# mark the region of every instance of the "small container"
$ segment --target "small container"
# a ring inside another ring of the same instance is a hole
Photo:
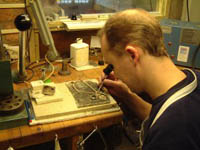
[[[70,46],[70,57],[72,58],[71,63],[71,65],[75,67],[79,67],[84,66],[89,64],[89,45],[85,43],[84,44],[81,38],[78,38],[76,41],[76,43],[72,43]]]

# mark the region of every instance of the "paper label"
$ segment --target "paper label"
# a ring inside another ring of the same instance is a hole
[[[184,46],[179,46],[178,54],[177,59],[177,61],[183,62],[187,62],[188,60],[188,58],[190,47]]]
[[[172,28],[168,26],[161,26],[162,32],[167,34],[171,34],[172,30]]]

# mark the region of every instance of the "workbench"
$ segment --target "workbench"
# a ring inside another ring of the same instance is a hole
[[[71,120],[39,125],[30,126],[28,125],[8,129],[4,130],[0,130],[0,150],[4,150],[11,146],[15,149],[17,149],[28,146],[38,144],[44,143],[55,139],[55,134],[57,134],[59,139],[68,137],[72,139],[71,149],[75,150],[76,148],[77,136],[82,135],[80,134],[91,132],[96,126],[99,128],[104,128],[121,122],[123,113],[120,111],[114,112],[98,115]],[[54,76],[51,77],[51,80],[56,83],[59,83],[73,80],[96,79],[101,75],[102,71],[105,66],[95,69],[83,71],[77,71],[70,67],[69,68],[71,74],[67,76],[62,76],[58,75],[58,71],[61,67],[61,64],[56,65]],[[14,84],[14,89],[17,90],[30,86],[26,83],[22,83],[18,84]],[[35,70],[35,75],[32,80],[40,79],[39,78],[41,70],[37,70],[39,71]]]

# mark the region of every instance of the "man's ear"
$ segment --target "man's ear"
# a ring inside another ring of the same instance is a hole
[[[133,60],[135,64],[139,61],[139,51],[136,47],[128,45],[128,46],[125,47],[126,52],[130,55]]]

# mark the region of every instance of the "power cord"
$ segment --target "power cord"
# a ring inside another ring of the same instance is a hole
[[[33,29],[32,26],[26,33],[27,38],[26,41],[26,45],[25,49],[26,53],[26,57],[27,57],[30,56],[30,53],[29,45],[32,33]],[[29,57],[29,61],[30,59],[30,57]]]
[[[153,10],[152,0],[150,0],[150,8],[152,12]]]
[[[188,22],[190,22],[190,18],[189,9],[189,0],[186,1],[187,9],[187,18]]]
[[[34,77],[35,73],[33,69],[29,68],[26,69],[29,70],[33,73],[32,74],[29,78],[25,80],[26,82],[29,81]]]
[[[54,65],[48,60],[47,55],[46,53],[45,58],[45,59],[50,66],[51,66],[52,70],[50,74],[42,81],[44,81],[48,80],[54,73],[55,69]]]
[[[26,67],[26,69],[29,68],[33,69],[46,64],[46,62],[45,63],[39,63],[43,61],[45,61],[44,57],[43,59],[37,60],[28,64]],[[35,66],[34,64],[36,64]],[[34,66],[32,66],[33,64]],[[32,67],[31,66],[32,66]]]

